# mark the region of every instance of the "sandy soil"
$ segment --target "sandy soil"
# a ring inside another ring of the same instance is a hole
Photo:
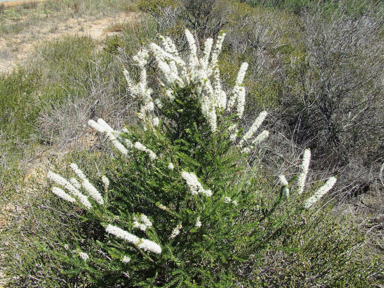
[[[19,1],[7,0],[5,1],[0,1],[0,3],[3,3],[5,7],[20,5],[27,2],[43,2],[47,0],[25,0]]]
[[[94,17],[88,16],[72,18],[59,22],[52,19],[48,21],[41,21],[40,25],[28,27],[19,34],[9,35],[0,38],[0,73],[5,73],[10,71],[18,64],[22,64],[31,57],[33,51],[38,44],[66,35],[71,35],[88,36],[100,42],[100,43],[108,36],[118,33],[119,32],[110,32],[107,28],[113,25],[133,21],[138,17],[138,14],[134,12],[130,12],[126,13],[122,13],[109,17],[97,19],[94,19]]]

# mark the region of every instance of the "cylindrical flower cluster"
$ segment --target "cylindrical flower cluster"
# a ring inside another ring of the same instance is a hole
[[[243,153],[249,153],[251,150],[262,142],[266,140],[269,136],[269,131],[265,130],[257,136],[251,143],[252,144],[242,150]]]
[[[72,163],[70,166],[76,175],[79,177],[82,182],[81,184],[85,191],[98,203],[102,205],[104,204],[104,202],[103,198],[97,189],[92,185],[84,174],[75,163]]]
[[[182,228],[182,223],[179,223],[173,230],[170,236],[171,239],[174,239],[178,234],[179,236],[180,231]]]
[[[198,180],[195,174],[186,172],[187,171],[183,171],[181,174],[181,175],[186,182],[189,187],[192,194],[192,195],[196,195],[200,193],[201,193],[207,196],[207,197],[211,197],[212,195],[212,191],[210,190],[205,190],[201,184]]]
[[[157,155],[151,150],[147,148],[142,144],[139,142],[135,142],[134,147],[139,150],[147,153],[151,159],[151,160],[155,160],[157,157]]]
[[[268,112],[265,111],[261,112],[254,122],[250,128],[240,141],[238,145],[239,146],[241,146],[250,139],[252,138],[255,133],[259,128],[265,119],[267,115],[267,113]]]
[[[307,209],[311,207],[313,205],[320,199],[328,192],[332,189],[335,184],[337,180],[335,177],[330,177],[327,181],[321,188],[317,190],[314,195],[305,201],[303,206]]]
[[[304,153],[303,159],[301,167],[301,173],[298,178],[297,182],[298,188],[298,194],[302,194],[304,190],[305,183],[307,176],[309,168],[310,161],[311,155],[310,149],[306,149]]]
[[[68,190],[71,194],[77,198],[80,203],[88,209],[89,209],[93,208],[87,197],[84,195],[77,189],[68,181],[64,178],[58,174],[55,173],[51,171],[49,171],[47,175],[48,178],[53,181],[57,184],[63,187]]]
[[[134,228],[138,228],[143,231],[144,231],[152,226],[152,222],[150,221],[146,215],[142,214],[140,217],[140,221],[139,219],[136,215],[134,218],[133,226]]]
[[[162,249],[159,245],[152,241],[145,239],[141,239],[138,237],[118,227],[109,224],[105,229],[107,233],[112,234],[117,237],[133,244],[142,249],[146,251],[150,251],[157,254],[161,254]]]
[[[120,134],[121,133],[116,131],[107,124],[104,120],[100,118],[96,123],[94,120],[89,120],[87,124],[99,132],[104,133],[108,136],[109,139],[115,147],[118,150],[124,155],[128,155],[128,149],[120,142],[121,138]],[[126,144],[128,148],[131,148],[132,144],[128,139],[123,139]],[[118,135],[118,137],[115,136]]]
[[[57,187],[53,187],[52,190],[53,193],[57,196],[69,202],[74,203],[76,202],[76,199],[75,199],[66,193],[61,189]]]

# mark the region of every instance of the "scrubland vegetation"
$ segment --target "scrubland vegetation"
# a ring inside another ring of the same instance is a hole
[[[84,13],[101,16],[109,11],[134,11],[144,13],[138,22],[110,26],[117,34],[100,43],[87,37],[70,36],[39,45],[28,63],[0,76],[1,137],[0,194],[1,266],[9,287],[378,287],[384,286],[383,274],[384,182],[382,177],[384,158],[384,113],[383,4],[379,1],[315,1],[295,0],[267,1],[204,0],[96,1],[69,0],[48,2],[18,9],[31,10],[35,20],[20,21],[1,26],[0,35],[12,35],[27,25],[35,25],[53,10],[74,18]],[[69,179],[75,175],[83,184],[82,193],[92,190],[87,183],[92,183],[103,200],[91,193],[88,205],[77,193],[65,201],[52,194],[52,187],[68,188],[56,174]],[[253,138],[263,130],[270,132],[268,139],[243,151],[243,140],[263,110],[269,113]],[[226,33],[216,64],[212,57],[194,70],[193,59],[207,56],[206,39],[213,38],[213,56],[221,31]],[[335,186],[308,210],[308,201],[332,176],[338,176]],[[303,158],[307,147],[311,152],[311,161],[302,194]],[[201,101],[203,93],[223,99],[226,92],[225,104]],[[245,61],[249,65],[243,81],[239,81],[238,73]],[[0,19],[6,21],[15,10],[0,9]],[[239,109],[244,91],[246,105],[242,117]],[[168,77],[164,67],[171,67],[176,76]],[[178,55],[168,40],[160,34],[174,40]],[[194,37],[185,37],[184,30],[189,29]],[[156,43],[168,53],[153,47],[149,43]],[[192,38],[196,40],[196,57],[193,52]],[[191,74],[182,74],[183,67]],[[84,175],[72,163],[77,163]],[[124,68],[130,76],[124,77]]]

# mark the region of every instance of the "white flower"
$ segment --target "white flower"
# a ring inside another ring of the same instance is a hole
[[[248,153],[252,150],[249,148],[244,148],[244,150],[243,148],[241,152],[245,154],[246,153]]]
[[[255,146],[259,145],[259,144],[267,139],[269,135],[269,131],[265,130],[257,136],[252,142],[252,145]]]
[[[134,228],[138,228],[143,231],[145,231],[147,227],[145,226],[147,225],[138,222],[138,219],[136,215],[134,218],[133,226]]]
[[[237,116],[240,118],[242,118],[244,112],[245,104],[245,88],[243,87],[239,87],[238,93],[237,96]]]
[[[102,132],[106,132],[106,129],[102,126],[98,124],[98,123],[93,120],[89,120],[88,123],[89,126],[93,128],[99,132],[104,133]]]
[[[212,191],[210,190],[203,190],[202,193],[205,194],[206,197],[211,197],[212,195]]]
[[[188,29],[186,29],[185,32],[186,37],[189,45],[190,51],[190,65],[193,67],[198,65],[197,54],[197,49],[194,37]]]
[[[88,254],[83,252],[79,252],[79,254],[80,258],[81,258],[85,261],[87,261],[89,259],[89,255]]]
[[[203,69],[207,69],[209,60],[209,58],[211,51],[213,43],[213,39],[210,38],[206,39],[206,40],[204,44],[204,49],[203,56],[201,60],[201,64],[203,68]]]
[[[218,107],[220,109],[224,109],[226,105],[226,96],[225,92],[221,90],[221,83],[220,76],[220,72],[218,68],[217,67],[214,71],[214,82],[215,86],[214,97],[213,102],[214,100],[214,106]]]
[[[123,263],[128,263],[132,260],[128,257],[126,256],[125,255],[121,261]]]
[[[140,217],[141,221],[139,223],[139,220],[137,216],[134,217],[134,228],[138,228],[143,231],[144,231],[152,226],[152,222],[150,221],[146,215],[142,214]]]
[[[142,223],[146,225],[147,228],[150,228],[152,226],[152,222],[150,221],[146,215],[142,214],[141,215],[141,219]]]
[[[108,233],[115,235],[115,236],[133,244],[142,249],[146,251],[150,251],[154,253],[161,254],[161,247],[157,244],[156,243],[146,239],[141,239],[138,237],[118,227],[108,224],[108,225],[105,230]]]
[[[288,198],[290,194],[290,191],[288,187],[286,186],[285,185],[282,189],[282,196]]]
[[[108,124],[101,118],[100,117],[97,121],[97,123],[103,127],[106,131],[115,132],[114,129],[109,126],[109,124]]]
[[[172,39],[166,36],[165,39],[168,45],[169,50],[168,52],[172,54],[176,57],[180,56],[179,55],[175,45],[172,40]]]
[[[153,103],[152,99],[148,99],[148,100],[144,106],[143,104],[142,108],[145,110],[143,112],[147,111],[149,112],[153,112],[154,110],[154,101]],[[145,114],[144,112],[143,114]]]
[[[173,170],[174,168],[174,167],[173,163],[170,162],[168,166],[168,169]]]
[[[103,181],[105,191],[107,191],[109,187],[110,183],[109,179],[104,175],[101,177],[102,183]]]
[[[212,70],[216,68],[217,67],[218,59],[218,55],[220,54],[222,47],[222,46],[226,33],[220,33],[220,34],[217,39],[216,44],[213,51],[211,59],[210,70]]]
[[[70,178],[69,182],[76,188],[79,189],[81,189],[81,183],[80,183],[74,178]]]
[[[69,202],[74,203],[76,202],[76,199],[75,199],[66,193],[61,189],[57,187],[53,187],[52,190],[53,193],[57,196]]]
[[[285,176],[283,175],[279,175],[279,179],[282,185],[284,186],[288,186],[288,181],[287,181]]]
[[[65,244],[64,247],[65,250],[69,250],[69,245],[67,244]]]
[[[147,148],[139,142],[135,142],[134,147],[139,150],[145,152]]]
[[[172,239],[174,239],[178,234],[179,236],[180,231],[182,228],[182,223],[180,223],[180,224],[176,226],[172,232],[171,236],[169,237]]]
[[[303,161],[301,167],[301,171],[302,171],[298,178],[297,182],[298,184],[298,194],[302,194],[304,190],[305,183],[308,172],[310,162],[311,154],[310,149],[306,149],[303,156]]]
[[[238,130],[236,130],[236,133],[232,133],[230,136],[231,143],[232,142],[236,142],[234,141],[238,138],[237,137]]]
[[[122,229],[112,225],[108,224],[108,225],[105,230],[106,230],[106,232],[114,235],[117,237],[127,241],[133,244],[139,243],[140,242],[140,238],[132,234],[127,232]]]
[[[215,108],[212,104],[211,100],[208,97],[204,96],[202,100],[201,98],[201,102],[202,112],[203,114],[207,120],[211,128],[211,132],[215,132],[217,128],[217,118]]]
[[[71,163],[70,166],[71,168],[74,172],[82,181],[87,179],[85,175],[82,171],[83,170],[79,169],[78,165],[74,163]]]
[[[313,205],[323,196],[329,191],[332,189],[335,184],[337,180],[335,177],[330,177],[324,185],[311,197],[304,202],[304,208],[308,209],[309,208]]]
[[[242,118],[245,106],[245,88],[241,86],[236,85],[233,89],[232,94],[228,102],[227,109],[229,112],[234,105],[236,100],[237,102],[237,116],[240,118]]]
[[[238,205],[238,202],[235,200],[233,200],[232,203],[235,207],[236,206]]]
[[[158,117],[154,117],[152,121],[154,127],[158,127],[159,125],[159,118]]]
[[[82,182],[82,186],[87,193],[98,203],[102,205],[104,204],[104,202],[103,198],[98,190],[97,190],[87,179]]]
[[[235,125],[231,125],[228,129],[229,134],[230,132],[230,138],[231,142],[234,142],[236,140],[238,132],[237,125],[238,124],[233,124]]]
[[[149,55],[148,51],[145,49],[144,49],[140,51],[134,57],[133,55],[133,60],[138,63],[139,67],[144,67],[147,63],[147,62]]]
[[[130,149],[133,147],[133,143],[128,139],[125,138],[124,141],[126,147]]]
[[[247,70],[248,68],[248,63],[244,62],[241,66],[238,73],[236,81],[236,85],[239,86],[242,84]]]
[[[242,153],[248,153],[252,150],[251,149],[258,145],[262,142],[266,140],[267,139],[269,135],[269,131],[265,130],[261,133],[252,141],[250,146],[246,148],[242,149]]]
[[[89,202],[87,197],[84,195],[69,182],[64,178],[58,174],[55,173],[51,171],[49,171],[47,175],[48,178],[69,191],[73,196],[77,197],[77,198],[82,205],[84,205],[88,210],[92,207],[90,202]]]
[[[173,54],[167,52],[163,49],[154,43],[150,43],[152,44],[149,44],[149,48],[151,49],[157,60],[168,60],[175,61],[178,65],[183,66],[185,66],[185,62],[179,57],[178,57],[177,53],[172,53],[175,55],[171,55]]]
[[[201,185],[197,180],[196,176],[193,174],[183,171],[181,174],[181,175],[187,183],[191,191],[192,195],[196,195],[199,193],[199,189],[198,186]]]
[[[149,157],[153,160],[154,160],[158,157],[157,156],[154,152],[147,148],[142,144],[139,142],[135,142],[134,147],[139,150],[144,152],[148,153]]]
[[[158,208],[162,210],[167,210],[167,207],[161,204],[160,205],[159,203]]]
[[[161,254],[161,250],[162,251],[160,246],[154,242],[149,240],[145,239],[142,238],[140,243],[136,246],[146,251],[150,251],[157,254]]]
[[[201,221],[200,220],[200,216],[198,217],[197,218],[195,226],[197,227],[201,227],[202,225]]]
[[[172,54],[171,47],[170,47],[168,39],[167,40],[168,36],[167,38],[161,35],[159,35],[160,40],[161,40],[164,47],[164,50],[167,52]]]
[[[158,98],[154,100],[154,101],[156,105],[159,109],[162,109],[163,105],[163,101],[162,103],[161,99]]]
[[[70,166],[74,172],[82,181],[82,183],[81,184],[85,191],[97,202],[102,205],[104,204],[104,201],[100,193],[89,181],[84,174],[75,163],[72,163]]]
[[[128,154],[128,150],[127,149],[116,137],[111,131],[106,131],[106,133],[108,137],[117,150],[119,150],[123,155],[127,155]]]
[[[112,143],[123,155],[127,155],[128,151],[126,147],[119,141],[115,135],[115,134],[119,136],[120,140],[121,139],[120,134],[121,133],[116,131],[108,125],[102,118],[98,119],[97,124],[94,120],[89,120],[88,123],[91,127],[97,130],[97,131],[106,133],[109,139]],[[132,145],[129,145],[130,142],[129,140],[126,140],[127,146],[129,147]]]
[[[198,180],[195,174],[186,172],[187,171],[183,171],[181,174],[181,175],[184,179],[189,187],[192,194],[193,195],[197,195],[198,193],[202,193],[206,195],[207,197],[211,197],[212,195],[212,194],[211,190],[205,190]]]
[[[165,91],[165,94],[171,102],[172,101],[175,99],[174,92],[174,91],[169,89]]]
[[[151,159],[151,160],[155,160],[157,158],[156,154],[152,151],[148,149],[147,152],[149,156]]]
[[[139,92],[137,88],[133,83],[132,79],[131,79],[128,71],[124,69],[123,72],[124,75],[128,85],[128,87],[127,87],[133,98],[136,98],[138,96]]]
[[[245,135],[243,137],[239,143],[239,147],[240,146],[246,141],[247,141],[252,138],[255,133],[261,125],[262,123],[265,119],[267,115],[267,113],[268,112],[265,111],[261,112],[252,125]]]
[[[224,199],[224,203],[230,203],[231,202],[231,198],[229,197],[225,197]]]

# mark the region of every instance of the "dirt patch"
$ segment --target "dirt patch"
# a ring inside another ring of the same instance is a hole
[[[4,4],[5,7],[8,7],[21,5],[27,3],[34,3],[43,2],[47,0],[25,0],[23,1],[17,1],[5,2],[1,3]]]
[[[23,65],[31,56],[36,46],[59,37],[66,35],[75,35],[91,37],[101,43],[106,37],[120,33],[107,28],[121,23],[134,22],[141,14],[134,12],[124,12],[116,15],[94,20],[92,16],[84,16],[75,18],[71,18],[60,22],[53,19],[49,21],[41,21],[38,26],[29,27],[21,32],[21,33],[0,38],[0,73],[5,73],[9,72],[18,65]]]

